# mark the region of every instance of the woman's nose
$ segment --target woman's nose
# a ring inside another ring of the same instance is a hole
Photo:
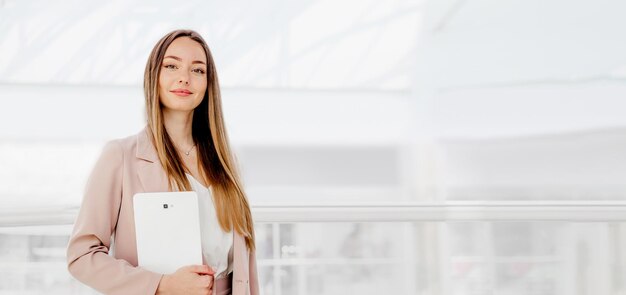
[[[179,83],[184,83],[186,85],[190,84],[189,83],[189,75],[184,73],[181,73],[181,76],[179,78]]]

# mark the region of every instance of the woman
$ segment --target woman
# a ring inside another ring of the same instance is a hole
[[[166,35],[154,47],[146,65],[144,87],[147,116],[147,126],[139,134],[107,143],[88,180],[82,204],[67,249],[68,269],[75,278],[105,294],[258,294],[254,232],[250,209],[231,154],[223,120],[219,85],[214,61],[206,43],[198,33],[188,30],[177,30]],[[170,274],[160,274],[138,267],[132,199],[134,194],[143,192],[183,191],[198,191],[200,202],[203,257],[206,265],[185,266]],[[108,256],[110,248],[114,254]]]

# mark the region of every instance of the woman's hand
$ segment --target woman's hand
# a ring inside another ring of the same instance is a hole
[[[179,268],[174,274],[167,274],[163,276],[159,284],[156,294],[161,295],[175,295],[179,294],[204,295],[211,294],[213,282],[214,271],[208,265],[190,265]]]

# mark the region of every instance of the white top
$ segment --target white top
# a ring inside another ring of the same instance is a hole
[[[205,187],[191,175],[187,173],[186,174],[193,189],[198,195],[199,214],[201,237],[202,250],[204,259],[207,264],[215,270],[215,279],[226,276],[232,271],[233,251],[233,232],[224,232],[220,226],[217,217],[212,195],[209,189]]]

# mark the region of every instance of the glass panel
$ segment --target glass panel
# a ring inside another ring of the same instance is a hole
[[[506,222],[446,222],[318,223],[261,223],[256,225],[257,232],[259,284],[263,294],[443,294],[448,295],[489,294],[570,295],[582,290],[588,294],[621,294],[626,291],[623,272],[626,268],[626,258],[624,252],[626,237],[626,223]],[[96,294],[92,290],[71,277],[66,268],[65,249],[68,238],[68,227],[43,226],[39,227],[0,228],[0,294]]]
[[[65,256],[65,251],[68,239],[68,235],[24,234],[15,233],[9,234],[0,232],[0,294],[100,294],[71,277],[68,271]],[[10,229],[2,228],[3,232],[10,231],[16,232],[20,229]]]
[[[256,251],[257,259],[269,259],[273,258],[274,247],[273,242],[273,224],[262,223],[264,224],[255,224]]]
[[[263,266],[259,265],[257,269],[258,273],[260,290],[261,289],[263,294],[276,294],[277,291],[275,283],[275,278],[274,267],[268,266]]]
[[[558,280],[558,270],[562,264],[554,262],[538,262],[534,263],[526,261],[518,261],[520,262],[499,263],[495,266],[496,274],[496,289],[498,294],[520,294],[521,291],[524,294],[545,295],[554,294],[558,294],[557,284]]]
[[[320,294],[329,295],[352,294],[407,294],[404,282],[405,277],[402,273],[402,268],[394,264],[357,264],[313,266],[302,269],[306,272],[306,293],[288,293],[291,294]]]

